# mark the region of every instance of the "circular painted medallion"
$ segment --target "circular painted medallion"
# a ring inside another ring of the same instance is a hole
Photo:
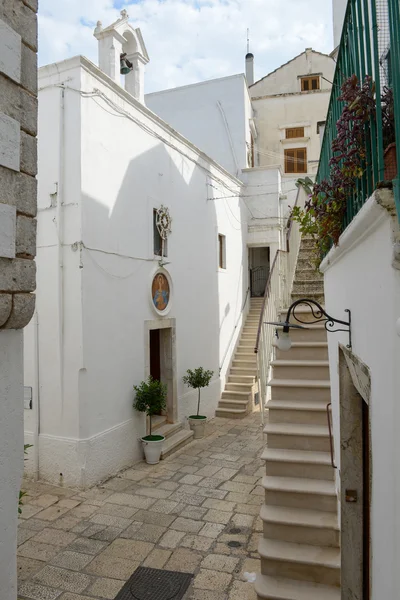
[[[156,309],[161,312],[167,309],[170,297],[170,288],[168,280],[166,276],[162,273],[157,273],[154,278],[152,284],[152,295],[153,303]]]

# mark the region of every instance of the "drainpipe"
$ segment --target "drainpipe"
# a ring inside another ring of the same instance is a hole
[[[34,382],[36,402],[35,409],[34,437],[33,448],[35,468],[35,480],[39,480],[40,475],[39,456],[39,447],[40,425],[40,394],[39,371],[39,323],[37,310],[35,311],[33,324],[34,330]]]
[[[64,169],[64,151],[65,129],[65,90],[63,86],[60,90],[60,112],[59,135],[59,163],[57,189],[56,219],[58,243],[58,318],[59,340],[60,379],[60,389],[61,411],[63,414],[64,402],[64,284],[63,237],[64,222],[63,207],[63,191]]]

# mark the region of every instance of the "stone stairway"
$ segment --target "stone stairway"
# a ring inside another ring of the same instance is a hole
[[[153,433],[157,435],[162,435],[166,438],[163,445],[163,449],[161,455],[161,459],[163,459],[177,451],[193,440],[194,432],[183,427],[182,423],[167,423],[167,417],[162,415],[153,417]]]
[[[265,501],[260,514],[263,524],[263,536],[260,541],[261,574],[257,578],[255,586],[258,600],[340,600],[340,556],[336,493],[334,481],[334,470],[331,465],[329,435],[327,423],[326,405],[330,400],[330,388],[326,332],[323,325],[311,325],[307,330],[291,329],[292,348],[288,352],[276,351],[276,359],[272,362],[271,398],[267,405],[268,422],[265,428],[267,446],[262,456],[266,465],[266,475],[261,482],[265,492]],[[299,270],[296,276],[311,270],[303,253],[308,249],[302,245]],[[306,290],[304,296],[323,301],[323,287]],[[302,320],[310,319],[310,308],[299,306],[298,313]]]
[[[310,236],[303,236],[301,242],[295,274],[292,293],[292,301],[307,297],[313,299],[322,304],[324,301],[323,275],[317,270],[313,261],[315,256],[315,240]]]
[[[257,356],[254,352],[255,345],[261,310],[263,302],[263,298],[251,298],[250,303],[250,309],[245,323],[240,338],[223,392],[216,411],[216,417],[237,418],[242,418],[252,411],[252,403],[253,389],[256,381],[257,367]]]

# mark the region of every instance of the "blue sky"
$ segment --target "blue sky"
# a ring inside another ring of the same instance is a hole
[[[97,44],[92,32],[96,23],[100,19],[105,27],[118,18],[120,9],[126,8],[134,27],[140,27],[151,59],[146,71],[146,93],[237,73],[244,72],[244,56],[246,52],[246,29],[250,29],[251,49],[255,56],[255,70],[257,80],[308,47],[328,53],[333,49],[332,33],[331,0],[132,0],[42,0],[39,4],[39,65],[58,61],[81,53],[97,64]]]

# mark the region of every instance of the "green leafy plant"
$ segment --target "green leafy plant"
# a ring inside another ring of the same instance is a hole
[[[21,508],[23,504],[22,500],[27,494],[27,492],[21,489],[19,492],[18,511],[19,514],[23,513],[22,512],[22,508]],[[29,453],[27,452],[29,448],[34,447],[30,444],[24,444],[24,455],[26,455]],[[28,459],[23,459],[26,460]]]
[[[366,76],[361,84],[354,74],[343,83],[338,101],[345,103],[337,125],[337,137],[331,142],[332,156],[330,160],[330,177],[312,186],[308,180],[298,180],[298,184],[303,186],[309,195],[304,208],[295,207],[292,212],[293,219],[299,221],[301,233],[314,237],[316,244],[316,252],[319,263],[321,257],[329,250],[332,244],[337,245],[343,229],[343,221],[347,206],[348,197],[356,192],[357,186],[357,180],[362,177],[366,168],[366,131],[370,120],[374,118],[375,110],[375,85],[370,76]]]
[[[136,394],[133,407],[140,412],[146,413],[150,420],[150,434],[144,439],[151,441],[159,440],[163,436],[152,435],[152,416],[159,414],[166,408],[167,386],[161,382],[149,376],[147,381],[143,381],[137,386],[133,386]]]
[[[194,389],[198,389],[198,394],[197,417],[199,417],[201,389],[208,386],[214,373],[213,371],[203,369],[203,367],[200,367],[193,370],[188,369],[185,376],[183,378],[183,383]]]

